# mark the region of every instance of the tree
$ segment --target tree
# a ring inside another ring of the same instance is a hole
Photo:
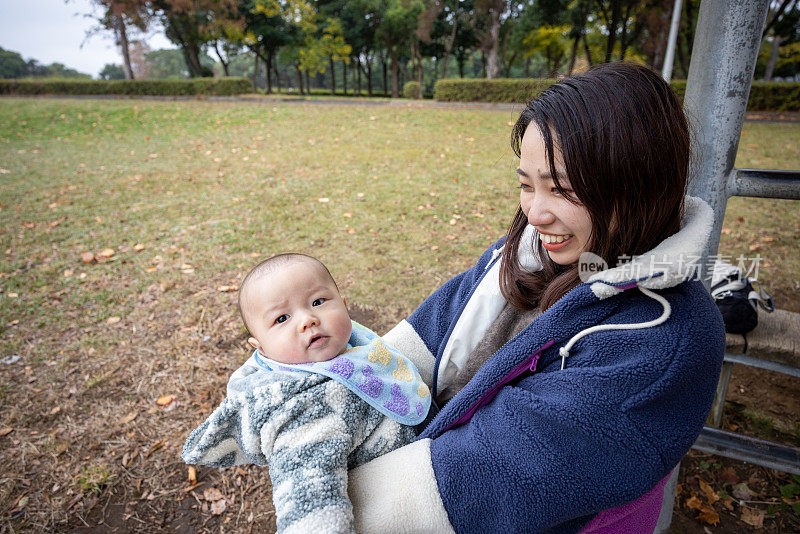
[[[243,0],[240,6],[241,13],[244,18],[244,34],[243,43],[256,55],[256,61],[260,58],[266,65],[267,92],[271,92],[271,72],[273,68],[273,63],[280,48],[295,42],[300,38],[299,30],[295,24],[282,16],[282,12],[277,2],[266,2],[262,0]]]
[[[124,69],[120,65],[112,64],[105,64],[104,68],[100,71],[99,75],[100,79],[107,80],[122,80],[126,78]]]
[[[555,77],[559,68],[565,62],[568,43],[566,35],[569,31],[569,26],[542,26],[530,33],[522,42],[528,48],[527,57],[536,53],[541,55],[545,59],[549,77]]]
[[[18,78],[23,77],[29,74],[28,64],[19,53],[7,50],[0,47],[0,78]]]
[[[500,71],[500,66],[498,61],[498,57],[500,52],[500,35],[502,20],[507,15],[507,11],[509,7],[507,0],[475,0],[475,11],[477,16],[481,17],[484,29],[480,36],[481,48],[486,58],[485,65],[485,74],[488,79],[492,79],[497,77]]]
[[[385,47],[391,60],[392,92],[393,99],[399,97],[399,86],[400,57],[407,47],[418,24],[418,19],[423,9],[422,1],[417,0],[388,0],[386,9],[376,30],[376,39]]]
[[[201,52],[226,29],[232,25],[243,24],[237,0],[150,0],[149,4],[153,14],[159,16],[164,27],[166,37],[181,48],[191,77],[213,76],[212,70],[202,65],[200,60]]]
[[[128,27],[134,27],[144,32],[149,24],[149,15],[147,9],[147,0],[92,0],[93,4],[101,8],[101,14],[98,20],[100,26],[89,30],[87,36],[102,30],[111,30],[114,34],[116,43],[120,48],[123,59],[123,66],[126,79],[133,79],[134,75],[130,59],[130,44],[128,34]]]
[[[768,81],[772,79],[776,66],[778,62],[782,44],[789,45],[797,41],[800,34],[800,10],[797,6],[797,0],[784,0],[779,3],[771,1],[770,12],[763,34],[765,36],[770,35],[771,41],[769,58],[765,66],[764,79]],[[796,56],[796,52],[790,52],[789,56]]]
[[[148,51],[144,53],[144,61],[146,62],[149,73],[149,78],[154,79],[175,79],[188,78],[190,74],[185,63],[182,51],[179,49],[157,49],[159,50]],[[202,67],[210,69],[214,63],[211,57],[203,51],[199,57]]]

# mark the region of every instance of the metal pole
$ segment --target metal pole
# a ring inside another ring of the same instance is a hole
[[[694,131],[693,148],[693,163],[690,175],[688,191],[692,195],[701,197],[710,204],[715,213],[715,222],[707,248],[701,260],[701,273],[706,286],[710,285],[710,275],[706,277],[708,256],[717,252],[728,194],[727,186],[731,179],[745,112],[768,6],[766,0],[739,0],[735,2],[706,1],[700,5],[684,102],[684,106]]]
[[[671,82],[672,71],[674,62],[674,57],[682,9],[682,0],[675,0],[673,8],[670,31],[668,39],[668,43],[663,65],[662,76],[666,82]]]

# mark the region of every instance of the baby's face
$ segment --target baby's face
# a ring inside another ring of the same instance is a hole
[[[311,262],[293,262],[285,267],[261,277],[248,285],[242,304],[252,334],[256,341],[260,352],[265,356],[278,362],[290,364],[327,361],[344,351],[351,334],[351,323],[345,304],[333,282],[323,268]]]

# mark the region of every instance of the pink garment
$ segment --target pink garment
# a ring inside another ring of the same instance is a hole
[[[579,532],[582,534],[646,534],[652,534],[657,524],[664,497],[664,488],[669,478],[669,474],[646,494],[633,502],[614,508],[602,511]]]

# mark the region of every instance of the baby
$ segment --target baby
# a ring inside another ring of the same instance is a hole
[[[225,467],[246,463],[269,465],[278,532],[353,532],[353,514],[347,491],[347,470],[413,441],[416,435],[412,426],[423,422],[430,407],[430,393],[413,364],[368,329],[350,320],[345,302],[327,268],[319,260],[300,254],[281,254],[260,263],[245,276],[239,292],[239,311],[256,352],[229,379],[226,399],[188,439],[181,455],[186,463]]]

